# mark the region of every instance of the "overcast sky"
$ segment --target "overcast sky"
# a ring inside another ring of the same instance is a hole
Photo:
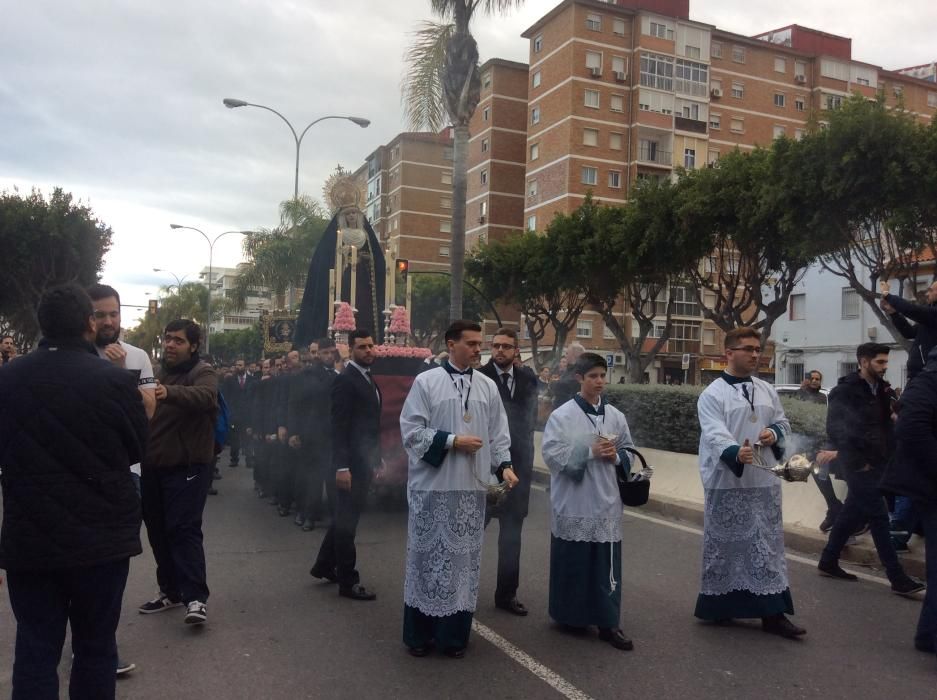
[[[61,186],[83,200],[116,231],[113,248],[107,257],[104,280],[122,290],[125,304],[142,304],[172,277],[151,271],[156,266],[193,280],[208,260],[208,244],[194,231],[169,231],[170,222],[198,227],[210,234],[277,225],[279,202],[292,196],[295,147],[288,129],[274,114],[254,108],[226,109],[220,100],[228,96],[268,105],[283,113],[298,130],[317,117],[329,114],[359,115],[372,120],[367,130],[343,120],[329,120],[314,126],[303,140],[299,190],[321,199],[322,183],[337,163],[354,170],[370,152],[404,129],[399,97],[402,57],[411,28],[428,15],[428,0],[162,0],[85,0],[70,2],[6,0],[0,34],[0,189]],[[691,0],[691,18],[746,35],[796,23],[853,38],[853,58],[893,69],[937,60],[937,1],[909,0],[886,4],[870,0]],[[529,48],[519,34],[558,3],[552,0],[531,0],[503,20],[480,17],[473,26],[483,61],[496,56],[526,62]],[[215,265],[232,265],[240,260],[239,235],[229,235],[215,246]]]

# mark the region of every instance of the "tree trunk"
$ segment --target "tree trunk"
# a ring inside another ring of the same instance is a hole
[[[467,180],[467,155],[469,136],[468,126],[454,126],[453,158],[453,188],[450,255],[451,275],[450,298],[450,321],[461,320],[463,313],[463,290],[465,247]]]

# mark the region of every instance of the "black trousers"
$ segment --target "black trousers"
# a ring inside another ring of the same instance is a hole
[[[519,573],[521,549],[522,531],[524,517],[509,512],[505,512],[497,516],[499,525],[497,582],[495,596],[496,604],[508,603],[515,598],[519,585]],[[486,528],[492,519],[487,513],[486,515]]]
[[[230,427],[228,435],[228,444],[230,451],[229,457],[231,466],[238,465],[241,449],[241,430],[240,426],[235,424]]]
[[[361,513],[365,507],[370,481],[370,474],[366,473],[362,475],[355,473],[352,477],[352,489],[347,491],[336,489],[336,502],[333,520],[322,542],[314,567],[323,570],[335,568],[340,588],[346,589],[360,582],[360,577],[356,567],[356,557],[355,536]]]
[[[280,507],[289,509],[294,501],[297,464],[298,459],[296,450],[283,443],[277,442],[275,446],[276,461],[275,474],[275,495],[277,499],[277,503]]]
[[[335,512],[336,502],[336,490],[334,472],[329,455],[320,451],[316,451],[308,455],[301,467],[305,480],[304,503],[304,512],[307,518],[317,521],[322,521]]]
[[[255,483],[264,493],[269,495],[271,493],[269,476],[270,472],[269,464],[270,462],[269,457],[271,445],[267,443],[262,439],[253,439],[254,459],[254,463],[253,474]]]
[[[17,622],[12,684],[12,700],[59,700],[58,668],[65,639],[67,624],[71,625],[73,658],[69,688],[70,700],[114,700],[117,657],[116,631],[120,616],[122,598],[129,570],[129,558],[95,566],[47,572],[25,572],[9,571],[7,575],[11,607]]]
[[[877,485],[882,475],[878,469],[861,472],[849,470],[846,474],[848,489],[847,496],[829,536],[828,542],[821,556],[821,561],[825,563],[833,563],[837,561],[850,536],[868,521],[878,556],[890,580],[901,575],[903,571],[890,536],[890,523],[885,500]]]
[[[145,470],[141,480],[143,518],[147,528],[148,539],[157,563],[157,581],[162,592],[172,600],[188,603],[194,601],[206,602],[209,594],[206,578],[206,565],[203,545],[202,516],[211,480],[212,464],[202,464],[185,467]]]

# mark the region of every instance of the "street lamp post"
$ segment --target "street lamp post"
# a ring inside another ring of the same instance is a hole
[[[162,272],[170,275],[175,278],[177,284],[176,285],[177,292],[180,292],[181,290],[182,283],[187,276],[188,275],[184,275],[180,279],[179,276],[172,272],[168,270],[157,268],[153,268],[153,271],[158,273]]]
[[[205,340],[205,351],[206,355],[210,352],[211,316],[213,277],[213,248],[215,243],[224,236],[233,233],[246,235],[252,232],[248,231],[234,230],[226,231],[217,235],[213,240],[203,231],[195,227],[187,226],[176,224],[170,224],[171,229],[191,230],[200,233],[209,245],[209,266],[207,286],[208,290],[207,307],[207,326]]]
[[[342,119],[351,121],[362,128],[368,128],[370,120],[360,117],[336,115],[323,116],[310,122],[298,136],[296,130],[288,119],[275,109],[264,105],[252,103],[243,100],[232,98],[224,98],[223,103],[227,108],[232,109],[247,106],[263,109],[273,113],[283,120],[289,128],[294,138],[295,146],[294,200],[298,198],[299,165],[300,161],[300,149],[303,137],[313,125],[328,119]]]

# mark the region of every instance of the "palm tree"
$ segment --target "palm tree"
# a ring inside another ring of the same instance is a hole
[[[478,9],[489,15],[505,13],[513,7],[520,6],[524,0],[430,0],[432,13],[442,22],[422,22],[414,33],[414,43],[405,54],[406,69],[402,84],[402,99],[410,129],[439,131],[447,125],[446,114],[454,132],[453,153],[453,191],[450,257],[451,271],[450,300],[450,320],[461,319],[465,252],[465,209],[467,185],[467,155],[469,136],[469,123],[479,102],[480,92],[479,56],[477,44],[470,31],[470,24]]]

